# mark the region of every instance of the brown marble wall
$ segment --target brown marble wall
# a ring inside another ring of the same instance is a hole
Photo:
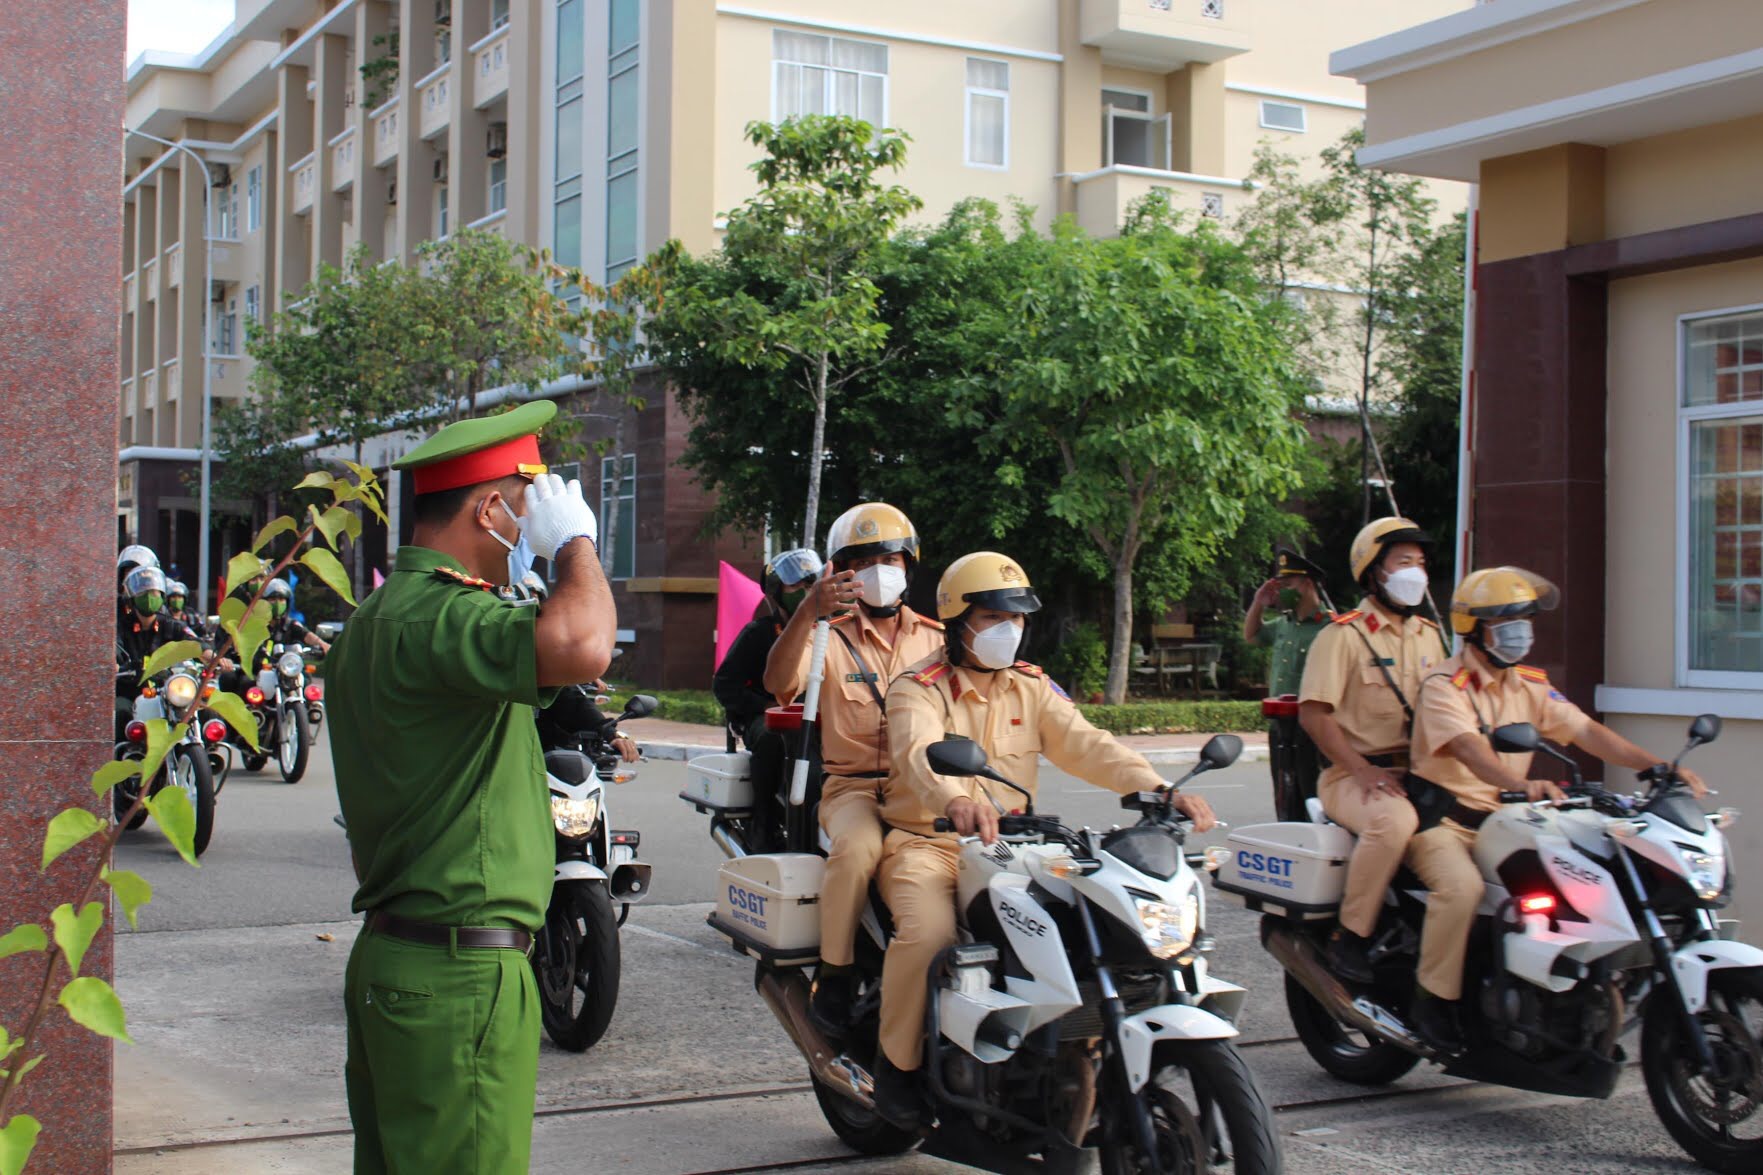
[[[45,823],[63,806],[95,802],[85,781],[110,752],[116,457],[120,370],[117,340],[122,242],[119,173],[125,7],[123,0],[92,0],[42,13],[11,5],[0,18],[0,110],[52,112],[52,117],[13,117],[0,141],[0,175],[7,176],[5,212],[0,222],[0,436],[5,438],[7,473],[0,481],[0,580],[7,584],[8,687],[0,696],[0,933],[25,920],[45,921],[51,908],[77,895],[73,885],[92,862],[91,850],[71,852],[43,876],[38,867]],[[27,1079],[17,1108],[43,1123],[32,1171],[107,1173],[111,1168],[112,1044],[75,1027],[55,1008],[40,1043],[49,1058]],[[41,969],[41,954],[0,960],[0,1024],[20,1028]],[[110,977],[114,962],[108,924],[86,956],[82,973]]]

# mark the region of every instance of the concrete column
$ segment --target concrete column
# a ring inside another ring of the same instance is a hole
[[[474,108],[474,62],[470,47],[489,32],[489,5],[465,5],[455,2],[453,12],[453,37],[450,94],[452,113],[446,139],[449,158],[449,233],[455,232],[487,214],[487,160],[488,113]]]
[[[1192,63],[1183,69],[1167,74],[1166,99],[1171,118],[1171,166],[1173,170],[1209,175],[1222,175],[1225,167],[1225,64]]]
[[[1482,165],[1481,177],[1479,257],[1485,263],[1604,240],[1605,151],[1601,147],[1570,143],[1531,152],[1489,160]]]
[[[277,194],[278,214],[271,222],[274,239],[273,257],[277,280],[276,309],[282,309],[301,296],[299,292],[313,274],[309,250],[307,217],[292,214],[293,176],[289,168],[314,148],[313,106],[306,93],[309,71],[304,66],[284,65],[277,80],[279,116],[271,176],[266,177],[266,187]]]
[[[208,190],[201,168],[187,155],[179,152],[180,196],[178,212],[182,278],[179,288],[167,291],[177,307],[176,338],[178,400],[173,443],[181,448],[199,446],[201,439],[201,400],[204,332],[213,294],[205,286],[205,239],[207,199],[224,197],[224,190]],[[168,397],[173,390],[167,386],[165,393]]]
[[[642,79],[647,105],[647,139],[642,148],[645,217],[640,251],[645,255],[671,236],[679,239],[691,252],[702,253],[715,247],[715,214],[712,165],[715,158],[714,119],[716,75],[715,0],[676,0],[651,8],[646,55],[647,76]]]
[[[344,92],[350,82],[345,72],[349,43],[345,37],[327,34],[318,38],[315,48],[313,120],[315,161],[314,196],[310,215],[312,256],[311,271],[315,276],[322,264],[342,265],[344,196],[333,191],[334,175],[331,140],[345,129],[345,119],[353,111],[344,107]]]
[[[372,259],[384,260],[385,223],[391,210],[385,202],[388,173],[372,164],[375,142],[375,129],[366,100],[366,85],[358,70],[347,81],[358,97],[352,113],[357,135],[357,165],[353,196],[353,210],[358,240],[367,242]],[[356,66],[376,58],[383,52],[383,47],[374,45],[374,38],[389,33],[392,7],[374,0],[359,5],[355,14]]]
[[[1062,214],[1076,212],[1076,188],[1069,176],[1101,168],[1103,148],[1101,116],[1102,63],[1100,49],[1082,44],[1079,0],[1062,0],[1059,16],[1060,52],[1063,58],[1060,70],[1059,176],[1057,182],[1057,211]]]
[[[48,930],[50,910],[79,896],[76,886],[98,859],[91,841],[40,871],[42,836],[50,817],[69,805],[84,805],[108,823],[107,801],[94,798],[85,781],[110,756],[115,510],[119,274],[123,272],[119,163],[125,98],[116,76],[126,33],[124,0],[92,0],[43,20],[7,14],[5,38],[9,67],[0,71],[0,109],[46,115],[12,118],[0,143],[0,172],[10,177],[6,213],[0,217],[0,320],[15,340],[0,371],[0,437],[6,438],[8,476],[0,482],[0,564],[7,572],[6,641],[22,661],[9,683],[0,724],[0,760],[7,764],[0,823],[0,928],[35,921]],[[49,1057],[25,1079],[10,1112],[30,1114],[42,1124],[30,1170],[105,1174],[112,1169],[113,1043],[76,1026],[53,1009],[30,1054]],[[19,1030],[35,998],[45,956],[30,951],[0,961],[0,1023]],[[108,913],[82,964],[81,975],[113,978],[112,914]],[[53,503],[53,532],[44,529],[44,503]]]
[[[550,0],[511,0],[508,49],[510,85],[507,96],[508,138],[507,234],[509,239],[537,246],[543,239],[543,225],[550,208],[551,178],[542,167],[543,137],[554,103],[554,87],[545,84],[545,52],[553,47],[543,42],[544,8]]]
[[[415,246],[434,235],[432,164],[437,154],[421,136],[421,97],[414,83],[434,70],[434,0],[401,0],[400,72],[399,76],[400,110],[398,132],[401,142],[396,166],[398,190],[397,212],[402,258],[407,264],[416,261]]]

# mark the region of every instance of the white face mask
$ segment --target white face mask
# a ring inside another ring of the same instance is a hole
[[[1389,574],[1383,581],[1384,592],[1397,604],[1404,607],[1414,607],[1424,599],[1429,580],[1423,568],[1410,566],[1401,568]]]
[[[984,630],[973,634],[968,642],[968,650],[979,665],[990,670],[1001,670],[1014,664],[1023,631],[1022,627],[1010,621],[1001,621]]]
[[[1509,664],[1520,662],[1531,651],[1534,641],[1533,621],[1521,618],[1496,624],[1489,624],[1486,630],[1486,648],[1495,657]]]
[[[893,607],[899,600],[907,585],[906,572],[901,568],[886,564],[876,564],[856,572],[856,577],[860,590],[860,597],[863,602],[873,608],[883,609]]]

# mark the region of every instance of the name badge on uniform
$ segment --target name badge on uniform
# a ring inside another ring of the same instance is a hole
[[[872,683],[878,680],[878,674],[872,673],[854,673],[845,674],[845,681],[853,683]]]

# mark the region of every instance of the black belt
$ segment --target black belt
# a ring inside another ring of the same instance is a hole
[[[508,949],[528,952],[532,943],[532,935],[524,930],[489,927],[458,927],[408,919],[378,910],[367,913],[366,927],[373,932],[404,940],[427,945],[476,949]]]
[[[1459,825],[1470,830],[1478,830],[1492,813],[1486,811],[1470,808],[1458,801],[1454,801],[1445,816]]]
[[[842,773],[828,772],[829,778],[836,778],[870,780],[885,779],[889,777],[890,772],[856,772]]]

